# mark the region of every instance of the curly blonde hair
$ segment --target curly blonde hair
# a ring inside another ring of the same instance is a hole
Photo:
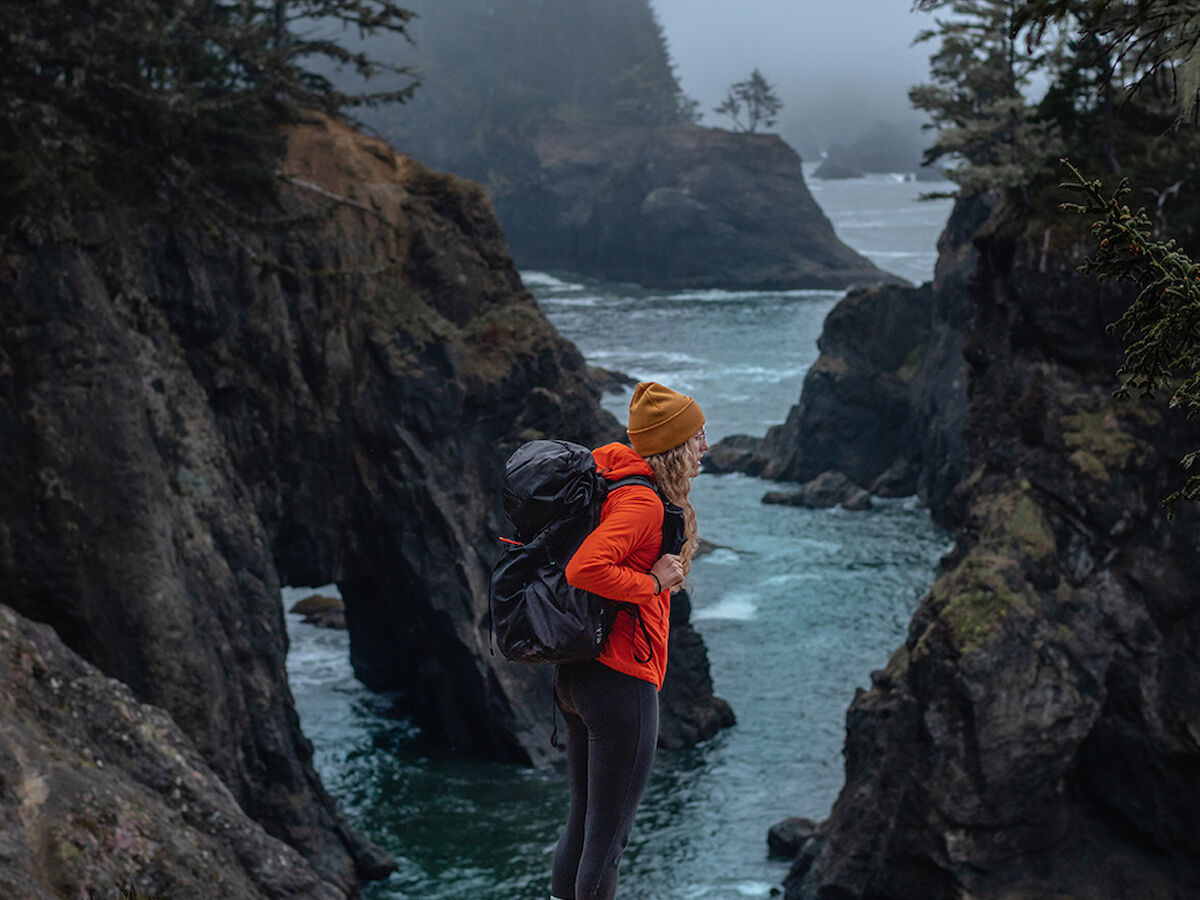
[[[654,473],[655,478],[664,498],[682,509],[685,522],[685,541],[680,553],[685,581],[690,570],[690,562],[698,546],[697,529],[695,513],[688,496],[690,491],[693,453],[686,442],[664,452],[644,457]]]

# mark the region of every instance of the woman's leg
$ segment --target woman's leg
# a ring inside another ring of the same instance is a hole
[[[555,894],[579,900],[611,900],[615,895],[618,865],[629,836],[636,808],[647,782],[654,754],[658,730],[658,697],[656,685],[618,672],[594,662],[574,681],[573,699],[587,734],[586,791],[587,802],[583,838],[573,894]]]
[[[588,794],[588,736],[587,729],[578,715],[563,709],[560,704],[560,710],[564,718],[567,737],[568,782],[570,789],[570,805],[567,823],[556,847],[552,872],[551,890],[553,897],[563,900],[574,900],[576,876],[583,846]]]

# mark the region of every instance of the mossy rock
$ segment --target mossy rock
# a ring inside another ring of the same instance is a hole
[[[896,373],[897,378],[905,384],[911,383],[923,365],[928,352],[928,344],[920,343],[910,350],[904,362]]]
[[[1063,441],[1073,452],[1069,458],[1079,471],[1087,477],[1104,484],[1110,483],[1112,471],[1121,471],[1129,466],[1142,464],[1152,456],[1154,448],[1122,427],[1122,420],[1133,420],[1152,427],[1160,422],[1161,417],[1157,411],[1138,404],[1105,402],[1101,404],[1085,402],[1085,408],[1063,417]]]
[[[1042,510],[1032,496],[1027,482],[1022,482],[1017,489],[1005,493],[980,496],[972,506],[972,515],[980,521],[981,543],[1003,553],[1006,548],[1035,561],[1045,561],[1056,554],[1056,543],[1053,531]]]
[[[940,606],[938,617],[949,629],[960,652],[968,652],[983,645],[1005,620],[1013,616],[1027,617],[1033,613],[1036,597],[1032,596],[1033,589],[1015,558],[980,545],[975,548],[953,569],[938,579],[931,590],[931,600]]]

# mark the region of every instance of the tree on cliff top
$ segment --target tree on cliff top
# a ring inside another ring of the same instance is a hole
[[[1087,178],[1079,169],[1067,162],[1072,179],[1063,186],[1081,194],[1080,201],[1063,207],[1091,216],[1098,250],[1080,269],[1098,277],[1128,280],[1140,287],[1136,298],[1109,331],[1120,332],[1125,342],[1125,360],[1117,373],[1122,382],[1118,395],[1168,393],[1170,407],[1182,409],[1190,419],[1200,417],[1200,265],[1174,240],[1160,235],[1166,225],[1163,205],[1169,193],[1179,194],[1186,183],[1196,187],[1195,134],[1174,143],[1180,147],[1167,155],[1171,172],[1158,175],[1174,181],[1171,188],[1154,192],[1158,201],[1153,219],[1144,207],[1134,209],[1124,201],[1131,192],[1130,178],[1122,178],[1114,194],[1106,194],[1100,181]],[[1123,66],[1123,80],[1150,95],[1150,105],[1176,104],[1181,129],[1187,119],[1196,119],[1200,94],[1200,0],[1140,0],[1136,3],[1104,0],[1029,0],[1016,26],[1032,25],[1030,44],[1040,41],[1050,25],[1066,25],[1100,50],[1104,64],[1114,70]],[[1170,516],[1180,501],[1200,502],[1200,474],[1190,474],[1183,486],[1162,501]],[[1191,471],[1200,460],[1200,448],[1183,457],[1182,468]],[[1169,144],[1161,135],[1156,135],[1156,143]]]
[[[367,33],[384,30],[404,34],[411,14],[390,0],[71,0],[13,0],[5,5],[5,21],[0,33],[0,180],[6,187],[0,214],[0,235],[23,233],[36,240],[63,229],[68,211],[115,198],[147,206],[170,196],[191,200],[235,197],[247,184],[268,185],[281,147],[278,126],[295,120],[306,107],[340,117],[346,107],[405,99],[414,84],[376,93],[345,94],[308,66],[320,57],[370,76],[386,70],[405,76],[405,71],[343,48],[337,41],[296,32],[297,23],[339,25]]]
[[[951,16],[936,21],[936,27],[921,32],[914,42],[940,40],[940,45],[930,58],[932,82],[911,88],[909,96],[914,107],[928,112],[937,138],[923,156],[926,166],[948,156],[956,163],[946,171],[947,177],[959,185],[959,194],[968,195],[987,189],[1019,189],[1028,205],[1027,185],[1061,152],[1054,124],[1043,119],[1024,97],[1032,73],[1041,63],[1040,57],[1022,51],[1013,28],[1019,0],[919,0],[916,8],[928,11],[946,8]]]
[[[713,110],[717,113],[731,118],[735,131],[752,133],[756,132],[760,124],[769,128],[774,125],[782,104],[773,86],[769,84],[759,70],[755,68],[748,79],[731,85],[723,102]]]

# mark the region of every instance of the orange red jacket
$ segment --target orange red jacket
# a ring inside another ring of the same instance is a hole
[[[664,507],[655,491],[642,485],[629,485],[610,494],[603,504],[600,523],[584,541],[565,568],[568,583],[611,600],[639,604],[648,638],[626,610],[620,613],[597,660],[615,670],[654,683],[661,690],[666,669],[670,611],[670,590],[655,592],[655,580],[648,572],[660,556]],[[608,482],[638,474],[653,479],[653,472],[644,459],[629,446],[613,442],[592,451],[598,467]]]

